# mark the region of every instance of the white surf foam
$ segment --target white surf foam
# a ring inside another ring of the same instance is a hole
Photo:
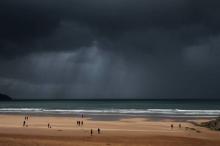
[[[134,114],[145,115],[152,115],[154,116],[158,115],[182,116],[220,116],[220,110],[193,110],[173,109],[94,109],[52,109],[32,108],[0,108],[0,113],[37,113],[42,114],[40,113],[51,114],[77,114],[81,113],[94,114]]]

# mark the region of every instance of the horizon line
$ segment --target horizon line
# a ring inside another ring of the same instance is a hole
[[[109,100],[122,101],[128,100],[126,101],[131,100],[131,101],[138,100],[142,101],[145,100],[220,100],[219,98],[135,98],[137,99],[133,98],[86,98],[82,99],[82,98],[71,99],[67,98],[63,99],[49,99],[51,98],[43,99],[44,98],[36,99],[37,98],[31,99],[24,98],[18,99],[13,99],[13,97],[11,101],[69,101],[67,100],[72,101],[70,100],[75,101],[73,100],[78,101],[84,101],[82,100],[89,101],[99,101],[103,100],[101,101],[107,100],[105,101]]]

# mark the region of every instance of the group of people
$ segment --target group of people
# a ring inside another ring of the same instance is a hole
[[[27,120],[28,122],[29,117],[27,116],[25,116],[25,120],[23,122],[23,127],[28,127]]]
[[[172,125],[171,123],[171,129],[175,128],[174,127],[173,123]],[[179,124],[179,128],[183,127],[181,126],[183,125]]]
[[[25,120],[28,120],[29,117],[27,116],[25,116]]]
[[[81,121],[77,121],[77,125],[79,126],[83,126],[83,120]],[[99,127],[97,130],[98,135],[99,134],[101,134],[101,129]],[[91,129],[90,131],[91,137],[93,134],[93,129]],[[82,120],[84,117],[83,113],[81,116]]]
[[[77,125],[79,126],[83,126],[83,121],[77,121]]]
[[[83,126],[83,121],[84,120],[80,121],[81,120],[77,121],[77,126]],[[83,120],[84,116],[84,115],[82,114],[81,116]]]
[[[25,116],[24,120],[25,119],[23,122],[23,127],[28,127],[28,122],[27,124],[29,117],[30,116]],[[77,121],[77,125],[79,126],[83,126],[83,120],[82,121]],[[101,130],[99,127],[97,130],[98,135],[99,134],[101,134]],[[47,126],[47,128],[52,128],[50,123],[48,123]],[[91,137],[93,134],[93,129],[91,129],[90,131]],[[82,119],[84,118],[84,115],[83,114],[81,115]],[[170,126],[173,127],[173,125]]]
[[[98,134],[101,134],[101,129],[99,127],[97,130]],[[93,134],[93,129],[91,129],[90,131],[91,137]]]

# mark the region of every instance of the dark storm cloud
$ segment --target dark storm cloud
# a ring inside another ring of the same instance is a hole
[[[0,67],[4,68],[0,73],[0,86],[2,91],[21,97],[25,97],[35,95],[41,97],[63,97],[67,98],[76,97],[176,97],[218,97],[220,94],[216,87],[220,85],[220,77],[218,77],[220,62],[219,56],[220,36],[220,21],[219,17],[220,11],[220,3],[216,0],[205,1],[205,0],[196,1],[188,0],[135,0],[91,0],[65,0],[61,1],[55,0],[1,0],[0,5]]]
[[[94,41],[99,41],[105,45],[110,43],[115,50],[122,49],[123,53],[125,48],[131,48],[126,50],[133,52],[133,48],[148,52],[153,50],[155,42],[150,42],[153,44],[146,44],[146,41],[152,36],[157,38],[163,35],[171,39],[178,39],[178,44],[183,44],[191,43],[200,37],[205,37],[208,35],[213,35],[218,34],[220,21],[218,16],[219,12],[219,1],[196,1],[182,0],[178,1],[172,0],[165,1],[161,0],[149,1],[144,0],[132,1],[123,0],[111,1],[102,0],[88,1],[81,1],[63,0],[65,1],[42,0],[38,1],[26,0],[16,1],[14,0],[0,1],[1,12],[0,16],[1,20],[0,28],[1,54],[20,54],[38,51],[49,51],[78,48],[82,46],[90,45]],[[161,40],[152,40],[156,42]]]

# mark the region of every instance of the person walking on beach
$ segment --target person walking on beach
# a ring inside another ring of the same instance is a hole
[[[98,131],[98,133],[99,135],[101,131],[99,127],[97,131]]]
[[[23,128],[25,126],[26,122],[27,121],[23,121]]]
[[[181,124],[179,124],[179,128],[181,128]]]
[[[83,126],[83,121],[81,121],[81,126]]]
[[[50,123],[48,123],[48,128],[50,128]]]
[[[93,135],[93,131],[92,128],[90,132],[91,136]]]
[[[172,125],[174,124],[171,124],[171,128],[172,130],[174,126]]]
[[[28,120],[28,116],[25,116],[25,120]]]

